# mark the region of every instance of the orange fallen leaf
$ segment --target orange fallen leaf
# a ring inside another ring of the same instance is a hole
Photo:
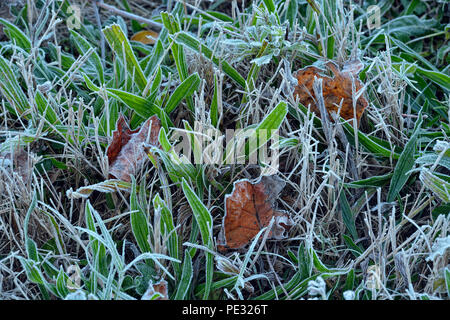
[[[323,79],[323,95],[325,106],[329,113],[333,111],[337,113],[342,100],[342,106],[340,112],[340,116],[347,120],[354,118],[352,86],[352,76],[354,80],[355,94],[363,88],[363,84],[357,77],[359,73],[363,68],[363,64],[358,60],[354,60],[346,63],[343,67],[342,71],[331,61],[325,65],[334,74],[333,78],[320,74],[324,71],[314,66],[311,66],[298,70],[294,76],[298,79],[298,84],[294,90],[294,96],[298,97],[300,102],[306,107],[311,106],[311,110],[320,115],[319,109],[316,104],[316,99],[314,94],[313,85],[315,77]],[[368,103],[367,100],[361,95],[356,102],[356,116],[358,123]]]
[[[135,41],[140,42],[144,44],[154,44],[159,35],[157,32],[149,30],[143,30],[134,34],[131,38],[132,41]]]
[[[144,150],[143,144],[146,143],[157,146],[159,145],[158,138],[161,125],[160,121],[156,115],[152,116],[143,123],[141,127],[134,130],[130,129],[123,115],[120,116],[116,124],[116,129],[113,133],[113,138],[111,143],[108,147],[106,152],[108,157],[110,178],[118,179],[127,182],[131,182],[131,175],[136,173],[136,172],[145,161],[148,158]]]
[[[168,285],[167,281],[166,281],[162,279],[158,282],[154,284],[153,284],[151,280],[150,280],[148,289],[147,290],[142,297],[141,300],[168,300],[168,289],[167,285]]]
[[[219,246],[219,250],[241,248],[250,242],[258,233],[263,228],[269,225],[272,218],[275,218],[273,227],[268,236],[277,239],[284,239],[286,236],[285,231],[293,222],[285,211],[280,211],[275,208],[275,202],[280,192],[285,186],[285,182],[276,176],[262,176],[259,180],[253,183],[246,179],[235,182],[233,192],[225,197],[225,214],[221,233],[221,237],[224,245]]]

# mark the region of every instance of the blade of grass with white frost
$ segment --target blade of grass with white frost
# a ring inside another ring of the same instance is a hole
[[[17,79],[18,78],[9,64],[7,60],[0,56],[0,92],[8,101],[11,105],[11,107],[18,111],[19,115],[20,115],[30,108],[30,105],[27,97],[23,91]]]
[[[210,212],[194,192],[183,177],[182,184],[182,188],[185,195],[193,212],[194,217],[199,227],[202,240],[204,245],[206,245],[211,250],[213,246],[212,239],[212,218]],[[207,300],[209,296],[213,273],[213,261],[214,257],[211,253],[205,252],[206,258],[206,285],[204,294],[203,298]]]
[[[123,64],[127,66],[128,75],[130,76],[134,75],[134,80],[141,92],[144,90],[147,84],[147,80],[141,67],[137,59],[127,38],[118,24],[114,24],[107,27],[102,30],[104,35],[110,46],[117,56],[122,60]]]
[[[123,270],[124,266],[124,262],[121,257],[118,251],[115,243],[111,236],[110,232],[108,231],[106,226],[98,212],[94,209],[89,200],[87,199],[85,209],[86,219],[86,223],[88,223],[88,216],[89,218],[89,228],[84,231],[93,236],[92,240],[96,239],[103,243],[110,253],[112,257],[112,262],[117,268],[119,272]],[[99,227],[100,231],[98,235],[95,224]]]
[[[358,236],[355,224],[355,220],[351,209],[346,196],[345,191],[344,187],[341,191],[339,198],[339,202],[341,210],[342,216],[343,221],[348,231],[352,237],[355,241],[358,239]]]
[[[105,89],[109,96],[116,99],[120,101],[136,112],[140,116],[145,119],[147,119],[153,115],[156,114],[160,119],[165,117],[169,121],[168,125],[172,126],[173,125],[168,116],[167,117],[165,111],[158,107],[151,99],[151,97],[145,98],[119,89],[107,88]],[[83,74],[86,84],[90,90],[98,93],[101,89],[92,82],[87,75]]]
[[[0,18],[0,23],[4,25],[3,31],[8,37],[11,41],[24,50],[29,53],[31,49],[31,42],[29,38],[15,25],[8,21],[2,18]]]
[[[251,147],[261,148],[275,135],[283,122],[288,112],[287,103],[282,100],[258,125],[255,129],[258,143],[255,145],[250,144],[249,153],[250,157],[256,150]]]
[[[218,86],[219,86],[218,76],[216,72],[214,75],[214,91],[210,107],[210,113],[211,123],[216,129],[219,119],[219,112],[218,108],[219,104],[218,98],[219,90]]]
[[[443,201],[446,203],[450,203],[450,183],[440,178],[433,174],[430,170],[426,168],[422,168],[419,177],[423,184],[435,194]]]
[[[169,114],[179,105],[182,100],[192,96],[193,93],[198,90],[201,80],[198,73],[194,73],[182,82],[175,90],[171,95],[165,107],[166,114]],[[193,111],[195,110],[190,110]]]
[[[142,253],[151,252],[151,248],[148,241],[149,237],[148,219],[142,210],[138,203],[137,198],[136,181],[133,175],[132,177],[131,189],[130,198],[130,208],[131,212],[130,217],[130,222],[133,234],[140,249]]]
[[[172,55],[174,59],[179,75],[180,80],[184,82],[184,81],[188,79],[189,74],[188,70],[188,66],[183,46],[176,43],[170,38],[171,43],[171,47]],[[173,12],[172,14],[165,12],[161,12],[161,18],[163,23],[169,34],[172,35],[181,30],[180,15],[177,16],[178,20],[173,16],[177,13]],[[189,95],[186,101],[188,109],[194,112],[194,108],[195,109],[193,100]],[[183,11],[181,11],[181,15],[183,15]],[[178,9],[182,8],[179,5]]]
[[[86,54],[91,48],[94,49],[92,53],[89,57],[87,62],[91,64],[95,68],[97,72],[97,76],[100,84],[102,84],[105,82],[104,75],[104,71],[102,63],[100,57],[95,49],[87,40],[74,30],[70,30],[73,41],[76,47],[80,54]]]
[[[188,294],[191,283],[193,276],[193,272],[192,259],[190,254],[188,250],[186,248],[184,255],[184,259],[182,273],[181,278],[178,284],[176,293],[174,297],[174,300],[184,300],[188,298],[187,294]]]
[[[416,149],[416,144],[422,122],[422,117],[421,112],[417,121],[412,135],[407,143],[404,148],[399,158],[394,171],[391,181],[387,197],[387,202],[392,202],[406,183],[410,175],[409,171],[413,168],[415,161],[414,156]]]
[[[161,197],[157,193],[153,200],[153,205],[156,210],[160,210],[161,216],[161,232],[167,240],[166,244],[168,249],[169,255],[173,258],[180,260],[179,245],[179,241],[175,226],[174,225],[173,215]],[[172,263],[176,278],[179,279],[182,271],[179,263]]]

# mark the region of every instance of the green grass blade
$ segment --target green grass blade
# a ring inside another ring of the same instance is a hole
[[[194,192],[188,184],[183,177],[182,188],[185,195],[193,212],[194,217],[199,227],[202,240],[203,244],[210,249],[213,249],[212,234],[212,218],[210,212]],[[213,254],[206,252],[206,275],[205,290],[203,298],[206,299],[208,298],[212,281],[213,271]]]
[[[199,85],[200,87],[201,80],[198,74],[199,73],[195,73],[190,76],[181,83],[175,90],[170,97],[165,108],[165,113],[170,114],[176,108],[183,99],[186,99],[191,96],[196,90],[197,92]],[[193,112],[195,110],[190,110]]]
[[[344,189],[342,189],[342,190],[339,197],[342,216],[343,221],[348,231],[352,237],[355,241],[358,239],[358,235],[356,229],[355,222],[352,211],[348,202]]]
[[[435,194],[445,203],[450,203],[450,183],[440,178],[433,174],[430,170],[426,168],[422,168],[419,177],[423,184]]]
[[[450,270],[447,266],[444,271],[445,282],[447,291],[447,295],[450,296]]]
[[[17,74],[14,74],[15,70],[10,67],[6,59],[0,56],[0,92],[8,101],[11,105],[11,107],[18,111],[19,115],[20,115],[29,109],[30,105],[27,97],[19,84]]]
[[[209,248],[211,247],[212,243],[212,219],[211,215],[209,211],[189,185],[184,178],[182,181],[182,188],[185,195],[192,209],[195,218],[199,226],[202,239],[202,243]]]
[[[97,72],[97,76],[100,84],[102,84],[105,82],[103,65],[99,56],[97,52],[93,46],[84,38],[79,34],[73,30],[71,30],[71,36],[75,45],[77,49],[82,55],[87,53],[91,48],[94,49],[91,55],[89,56],[88,61]]]
[[[413,168],[415,161],[414,156],[416,149],[416,144],[419,133],[419,130],[422,123],[422,116],[419,114],[419,118],[416,123],[414,131],[411,137],[405,146],[403,151],[400,156],[396,165],[391,181],[387,197],[387,202],[391,202],[395,200],[400,191],[406,183],[410,175],[409,171]]]
[[[188,250],[185,250],[183,266],[181,279],[180,280],[178,284],[176,293],[174,297],[174,300],[184,300],[188,298],[189,289],[190,287],[193,276],[193,272],[192,259],[190,255]]]
[[[8,21],[2,18],[0,18],[0,23],[4,25],[4,29],[3,30],[10,40],[18,46],[27,52],[30,52],[31,48],[31,42],[29,38],[15,25]]]
[[[149,235],[148,220],[138,203],[137,198],[136,181],[134,177],[132,177],[131,191],[130,196],[130,208],[131,212],[130,217],[130,222],[133,234],[140,249],[142,253],[151,252],[149,241],[148,243]]]
[[[179,249],[180,245],[178,236],[175,227],[172,213],[169,209],[166,204],[157,193],[153,200],[153,205],[155,209],[159,209],[161,214],[161,231],[165,238],[169,237],[166,243],[170,257],[180,260],[180,256]],[[181,273],[182,272],[179,263],[174,262],[172,265],[177,279],[180,279]]]
[[[218,100],[219,90],[218,85],[219,87],[218,75],[214,73],[214,91],[210,107],[210,113],[211,123],[216,129],[220,117],[218,107],[219,109],[219,104]]]
[[[143,91],[147,84],[147,80],[141,67],[137,59],[127,38],[118,24],[113,24],[103,29],[103,33],[110,46],[116,54],[126,67],[130,77],[134,75],[134,81],[137,85],[140,90]]]

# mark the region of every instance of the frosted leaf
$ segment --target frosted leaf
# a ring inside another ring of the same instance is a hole
[[[450,248],[450,236],[448,236],[444,238],[437,238],[433,244],[432,247],[432,252],[426,259],[426,261],[432,261],[438,256],[443,256],[448,248]]]
[[[348,290],[343,293],[343,296],[346,301],[347,300],[355,300],[355,292],[351,290]]]

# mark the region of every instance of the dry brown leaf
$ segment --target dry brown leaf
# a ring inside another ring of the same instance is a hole
[[[332,78],[322,74],[325,71],[313,66],[311,66],[298,70],[294,76],[298,79],[298,84],[294,90],[294,96],[298,97],[300,102],[306,107],[311,106],[311,110],[320,116],[320,112],[316,104],[316,98],[314,94],[313,85],[315,77],[323,79],[323,95],[325,106],[329,113],[333,111],[337,113],[342,100],[342,106],[340,112],[340,116],[347,120],[354,118],[352,79],[353,78],[356,95],[363,87],[363,83],[357,78],[364,65],[358,60],[354,60],[346,63],[341,72],[333,62],[329,62],[325,65],[335,75]],[[358,122],[368,104],[367,100],[361,95],[356,102],[356,118]]]
[[[219,247],[219,250],[241,248],[250,242],[258,233],[263,228],[269,225],[272,218],[275,218],[273,228],[268,236],[277,239],[284,239],[286,236],[285,231],[293,222],[287,213],[283,211],[276,210],[275,205],[275,201],[281,191],[285,186],[285,182],[276,176],[262,176],[259,180],[253,183],[246,179],[240,180],[234,183],[234,188],[232,193],[225,196],[225,214],[221,234],[224,245]]]
[[[132,41],[135,41],[140,42],[144,44],[154,44],[159,35],[157,32],[149,30],[143,30],[134,34],[131,38]]]
[[[160,121],[156,115],[153,116],[143,123],[141,127],[134,130],[130,129],[123,115],[120,116],[116,124],[116,129],[113,133],[113,139],[106,152],[108,157],[110,178],[118,179],[127,182],[131,182],[131,175],[136,173],[148,157],[145,152],[143,146],[144,143],[156,146],[159,146],[158,138],[161,125]]]

